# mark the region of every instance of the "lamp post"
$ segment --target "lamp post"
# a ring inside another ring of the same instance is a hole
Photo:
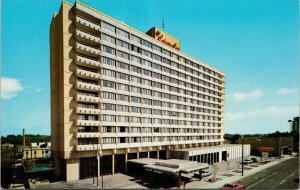
[[[244,167],[243,168],[244,164],[243,160],[244,154],[244,139],[242,135],[242,175],[243,177],[243,173]]]

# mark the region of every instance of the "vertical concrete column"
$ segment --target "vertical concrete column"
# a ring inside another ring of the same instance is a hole
[[[125,153],[125,172],[127,172],[127,165],[128,155],[129,154]]]
[[[157,159],[159,159],[159,150],[157,150]]]
[[[114,176],[115,170],[115,155],[113,152],[112,157],[112,173]]]
[[[147,158],[149,158],[150,154],[149,150],[147,153]]]
[[[139,159],[139,152],[137,152],[137,159]]]

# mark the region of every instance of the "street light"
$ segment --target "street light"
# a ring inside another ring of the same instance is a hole
[[[243,175],[244,166],[243,168],[244,165],[243,159],[244,153],[244,139],[242,135],[242,177]]]

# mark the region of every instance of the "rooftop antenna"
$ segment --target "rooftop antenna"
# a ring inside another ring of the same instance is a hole
[[[164,18],[163,16],[162,27],[164,32],[165,27]]]

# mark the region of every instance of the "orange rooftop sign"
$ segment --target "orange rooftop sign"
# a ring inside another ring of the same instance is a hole
[[[154,27],[152,28],[147,32],[145,33],[152,37],[171,47],[175,49],[180,50],[180,41],[177,39],[166,33],[165,32]]]

